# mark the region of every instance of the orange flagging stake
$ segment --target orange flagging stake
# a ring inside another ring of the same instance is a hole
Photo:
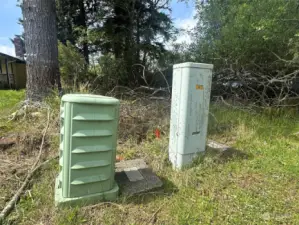
[[[155,135],[157,139],[160,139],[161,133],[159,129],[157,127],[155,130]]]

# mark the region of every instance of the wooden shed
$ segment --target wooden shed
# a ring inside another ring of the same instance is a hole
[[[25,60],[5,54],[0,52],[0,89],[22,89],[26,87],[26,64]]]

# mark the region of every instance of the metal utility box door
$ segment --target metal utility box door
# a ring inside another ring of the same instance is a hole
[[[59,185],[62,189],[62,197],[67,198],[77,197],[94,194],[111,190],[114,185],[115,161],[118,123],[119,117],[119,101],[113,98],[94,95],[87,95],[83,94],[77,95],[63,95],[61,105],[61,126],[60,157],[60,166]]]
[[[180,168],[192,162],[193,159],[196,154],[205,150],[206,139],[208,120],[210,96],[212,77],[212,71],[213,65],[197,63],[184,63],[180,64],[173,65],[173,79],[172,92],[171,113],[170,132],[169,155],[170,160],[175,168]]]

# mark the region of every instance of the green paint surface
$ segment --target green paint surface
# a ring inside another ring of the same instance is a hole
[[[119,115],[119,101],[114,98],[96,95],[78,94],[69,94],[62,97],[61,108],[60,150],[60,172],[58,178],[57,190],[59,190],[61,197],[69,199],[99,194],[113,190],[118,190],[115,186],[114,176],[115,172],[115,160],[117,140],[117,134]]]

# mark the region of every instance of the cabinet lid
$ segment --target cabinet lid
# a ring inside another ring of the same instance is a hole
[[[67,94],[62,97],[62,101],[67,102],[79,103],[92,104],[102,104],[111,105],[115,105],[119,104],[119,100],[115,98],[106,96],[90,94]]]
[[[173,65],[174,70],[176,68],[196,68],[209,69],[213,69],[213,64],[196,63],[191,62],[184,62],[186,63],[182,63]]]

